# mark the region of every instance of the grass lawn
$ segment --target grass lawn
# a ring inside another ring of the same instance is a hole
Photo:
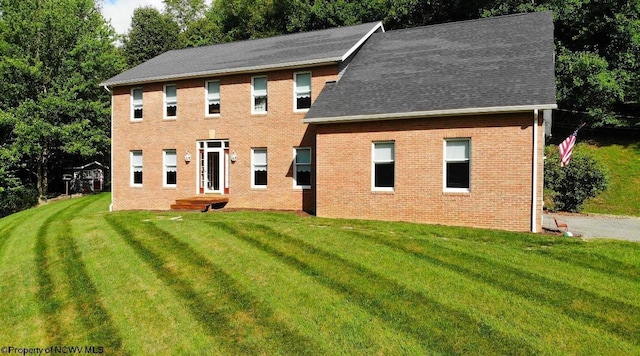
[[[106,354],[427,354],[566,354],[639,355],[640,351],[640,244],[615,241],[583,241],[561,237],[415,224],[323,219],[284,213],[231,212],[197,213],[106,212],[111,196],[104,194],[57,202],[0,219],[0,346],[35,347],[75,345],[104,347]]]
[[[578,144],[575,149],[590,153],[605,165],[610,172],[611,182],[609,189],[593,199],[588,200],[585,204],[584,212],[612,214],[621,215],[640,216],[640,141],[619,139],[602,139],[586,144]]]

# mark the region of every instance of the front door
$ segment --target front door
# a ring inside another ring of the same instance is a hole
[[[226,164],[226,160],[228,149],[228,141],[212,140],[214,141],[203,141],[199,142],[199,153],[200,157],[199,161],[200,183],[200,193],[206,193],[228,194],[228,164]]]

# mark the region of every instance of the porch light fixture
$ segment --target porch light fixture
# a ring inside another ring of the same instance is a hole
[[[237,158],[237,154],[235,150],[234,150],[231,155],[230,158],[230,159],[232,162],[236,162]]]
[[[191,161],[191,155],[189,151],[186,151],[184,158],[185,162],[188,163]]]

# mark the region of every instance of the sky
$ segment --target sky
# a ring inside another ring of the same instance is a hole
[[[150,6],[154,7],[160,10],[164,8],[163,0],[102,0],[101,4],[103,16],[107,19],[119,34],[123,34],[127,33],[130,27],[131,19],[134,9],[141,7]],[[206,3],[210,4],[211,0],[207,0]]]

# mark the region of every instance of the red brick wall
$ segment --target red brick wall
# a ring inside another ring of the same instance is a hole
[[[407,221],[451,225],[471,226],[521,231],[531,231],[533,113],[473,116],[381,121],[372,122],[317,125],[317,192],[317,216],[330,217]],[[450,138],[471,138],[471,187],[468,193],[443,193],[443,170],[444,140]],[[371,188],[372,162],[372,141],[395,141],[395,188],[393,192],[373,192]],[[544,134],[540,117],[538,135],[538,212],[542,212],[542,166]],[[539,217],[535,228],[540,229]]]
[[[283,70],[264,73],[247,74],[156,83],[142,85],[144,92],[143,96],[144,116],[141,122],[130,121],[131,105],[130,86],[113,88],[113,209],[118,210],[141,209],[168,209],[176,199],[193,196],[198,193],[198,154],[196,141],[204,139],[229,139],[230,152],[237,151],[237,161],[231,164],[229,177],[230,187],[228,207],[278,209],[311,210],[315,208],[314,191],[294,189],[292,172],[293,147],[312,147],[315,156],[315,127],[301,123],[305,113],[293,113],[293,74],[301,70]],[[268,188],[264,190],[251,189],[251,147],[268,147]],[[251,76],[268,75],[268,113],[264,115],[251,115]],[[205,84],[206,80],[220,80],[221,112],[219,117],[205,117]],[[162,188],[163,149],[177,149],[177,188]],[[337,79],[337,66],[311,68],[312,74],[312,99],[316,98],[326,82]],[[164,120],[163,84],[178,84],[178,106],[176,119]],[[144,178],[143,187],[130,187],[130,150],[143,150]],[[186,164],[183,157],[188,150],[193,160]]]

